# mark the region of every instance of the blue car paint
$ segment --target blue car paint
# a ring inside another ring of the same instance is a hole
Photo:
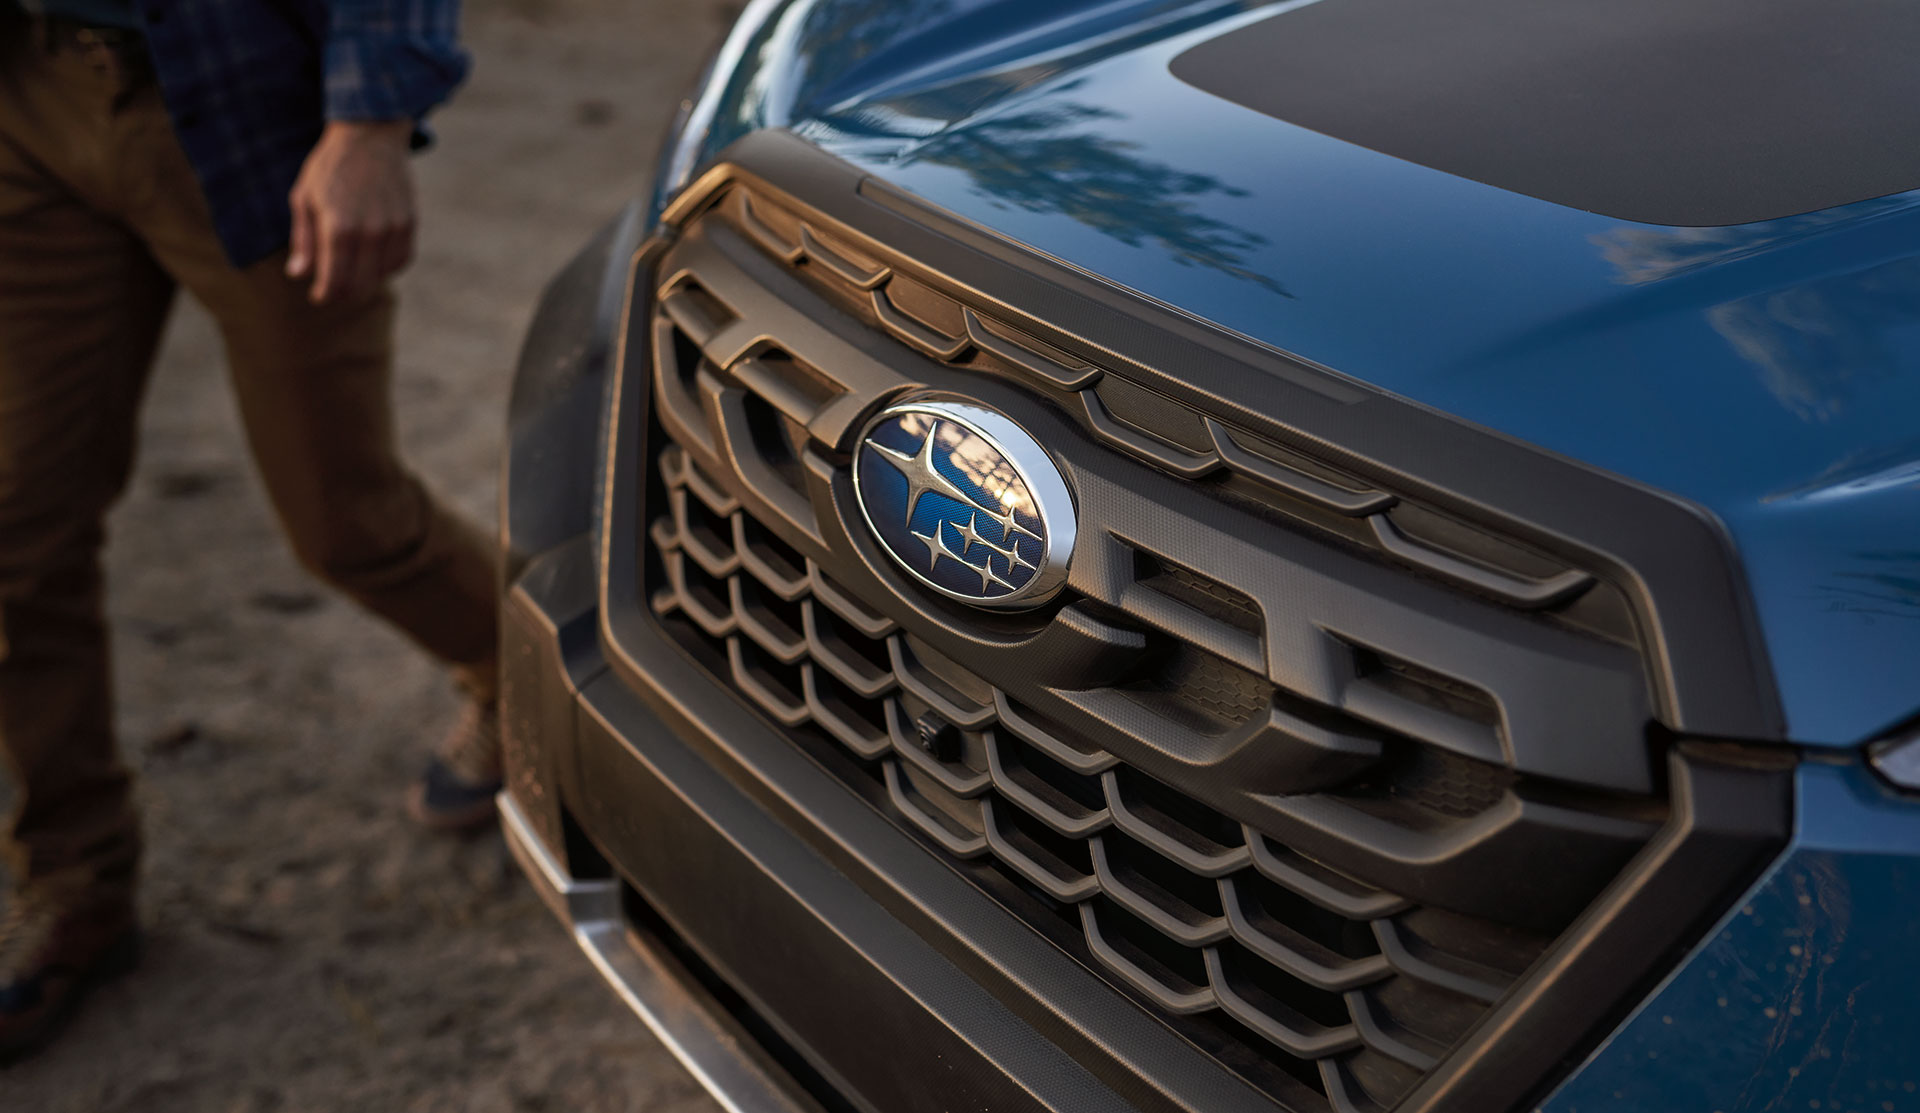
[[[1725,523],[1743,561],[1794,740],[1817,757],[1799,770],[1792,846],[1706,940],[1540,1108],[1546,1113],[1596,1111],[1920,1110],[1920,800],[1893,792],[1846,752],[1920,711],[1920,191],[1762,223],[1709,229],[1639,225],[1508,193],[1353,146],[1215,98],[1171,77],[1167,63],[1189,46],[1294,5],[1065,0],[757,0],[741,33],[739,67],[714,73],[688,163],[708,163],[730,142],[758,128],[786,127],[887,182],[1122,286],[1436,409],[1692,500]],[[683,182],[659,182],[654,212]]]
[[[1598,1113],[1603,1110],[1669,1110],[1708,1113],[1821,1110],[1837,1113],[1910,1113],[1920,1109],[1920,925],[1920,806],[1892,792],[1858,764],[1804,764],[1799,772],[1796,833],[1788,851],[1686,963],[1541,1107],[1542,1113]]]
[[[1167,63],[1192,45],[1292,5],[1044,0],[800,0],[772,9],[742,53],[744,65],[715,77],[718,109],[700,147],[701,161],[756,127],[787,127],[892,184],[1121,285],[1431,407],[1694,501],[1726,523],[1745,566],[1794,742],[1850,747],[1891,728],[1920,707],[1920,190],[1771,222],[1707,229],[1632,224],[1487,187],[1320,135],[1214,97],[1170,76]]]

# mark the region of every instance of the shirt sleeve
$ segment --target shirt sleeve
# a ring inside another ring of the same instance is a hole
[[[460,0],[330,0],[328,31],[324,54],[326,109],[329,120],[417,120],[446,99],[466,76],[470,60],[458,41]]]

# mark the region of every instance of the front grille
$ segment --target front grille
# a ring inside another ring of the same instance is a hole
[[[1106,972],[1167,1013],[1207,1022],[1206,1040],[1242,1063],[1275,1062],[1340,1108],[1365,1108],[1372,1093],[1389,1102],[1439,1057],[1546,945],[1548,936],[1438,911],[1343,875],[1139,772],[1093,743],[1052,726],[850,597],[821,567],[762,528],[675,444],[657,459],[668,509],[650,530],[665,582],[652,596],[653,609],[710,667],[784,727],[816,727],[861,760],[894,808],[928,838],[959,859],[985,860],[1050,900],[1055,914],[1083,932],[1084,949]],[[1500,769],[1429,749],[1418,760],[1432,766],[1398,779],[1402,807],[1458,818],[1482,814],[1501,804],[1513,780]],[[1208,657],[1213,684],[1197,676],[1166,694],[1220,724],[1250,717],[1255,705],[1244,675]],[[943,761],[920,743],[915,724],[930,712],[962,730],[960,750]]]
[[[1289,1110],[1387,1110],[1437,1070],[1669,818],[1649,747],[1646,672],[1622,592],[1585,570],[1244,429],[1184,408],[1121,376],[1119,363],[939,281],[938,275],[761,184],[729,186],[689,222],[650,278],[651,402],[643,591],[662,630],[829,769],[1057,945]],[[852,505],[847,453],[864,416],[920,387],[959,393],[1051,427],[1043,439],[1072,474],[1084,529],[1068,590],[1040,613],[990,616],[920,592],[876,555]]]

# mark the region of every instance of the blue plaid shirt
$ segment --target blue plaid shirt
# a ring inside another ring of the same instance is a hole
[[[290,232],[289,193],[326,120],[416,120],[447,98],[468,72],[468,58],[458,43],[459,0],[134,0],[170,117],[203,188],[223,245],[234,264],[244,266],[276,253],[287,244]]]

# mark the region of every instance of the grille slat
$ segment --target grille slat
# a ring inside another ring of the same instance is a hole
[[[1251,857],[1245,845],[1225,846],[1213,843],[1204,836],[1182,831],[1173,822],[1163,820],[1158,824],[1135,812],[1127,803],[1116,771],[1109,771],[1102,776],[1101,786],[1115,825],[1122,832],[1197,875],[1212,878],[1222,877],[1250,865]]]
[[[915,800],[916,794],[908,786],[907,776],[899,761],[887,761],[884,766],[887,787],[894,804],[912,821],[950,853],[966,860],[989,852],[990,848],[985,834],[962,828],[959,824],[939,818]]]
[[[803,609],[806,646],[815,661],[842,683],[864,698],[878,699],[896,686],[896,675],[890,668],[882,668],[855,650],[820,616],[814,600],[806,600]]]
[[[999,859],[1058,901],[1066,903],[1076,903],[1090,899],[1100,891],[1101,883],[1098,876],[1090,872],[1074,870],[1072,866],[1049,854],[1055,865],[1043,865],[1038,855],[1020,846],[1017,836],[1010,837],[1001,820],[1000,806],[991,797],[982,803],[990,847]]]
[[[1286,925],[1263,916],[1267,926],[1257,925],[1248,913],[1248,899],[1243,897],[1234,878],[1224,878],[1220,880],[1222,900],[1231,933],[1236,940],[1276,967],[1312,987],[1331,992],[1339,992],[1375,982],[1391,975],[1393,971],[1382,954],[1356,959],[1346,959]]]

